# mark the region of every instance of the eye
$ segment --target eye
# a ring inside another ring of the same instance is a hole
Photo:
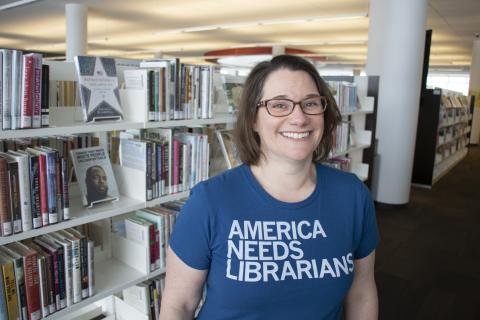
[[[310,108],[316,108],[321,107],[321,104],[320,99],[308,99],[310,100],[306,100],[302,103],[303,105],[303,107]]]
[[[288,109],[289,107],[289,103],[288,101],[278,100],[273,100],[269,102],[269,108],[273,109],[280,110]]]

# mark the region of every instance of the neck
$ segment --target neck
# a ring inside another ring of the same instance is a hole
[[[277,163],[263,159],[257,165],[251,166],[252,173],[261,185],[270,195],[279,200],[286,202],[298,202],[304,200],[314,191],[316,184],[316,169],[314,164],[310,161],[301,162]]]

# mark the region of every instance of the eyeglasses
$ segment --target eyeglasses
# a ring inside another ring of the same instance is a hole
[[[282,117],[290,115],[293,111],[297,103],[301,108],[304,114],[311,115],[319,115],[324,113],[326,109],[327,105],[327,99],[323,96],[316,96],[314,97],[310,97],[298,102],[288,99],[284,98],[280,99],[277,98],[260,101],[257,105],[257,108],[262,107],[266,107],[267,111],[271,116],[278,117]]]

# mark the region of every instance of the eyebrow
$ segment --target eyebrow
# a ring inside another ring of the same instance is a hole
[[[291,99],[286,95],[279,95],[275,96],[269,99],[281,99],[285,98],[286,99]],[[318,94],[308,94],[301,100],[308,98],[315,97],[319,97],[322,95]]]

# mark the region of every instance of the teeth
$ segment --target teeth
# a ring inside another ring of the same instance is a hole
[[[309,134],[309,132],[304,132],[300,133],[294,132],[282,132],[281,134],[286,137],[294,139],[301,139],[307,137]]]

